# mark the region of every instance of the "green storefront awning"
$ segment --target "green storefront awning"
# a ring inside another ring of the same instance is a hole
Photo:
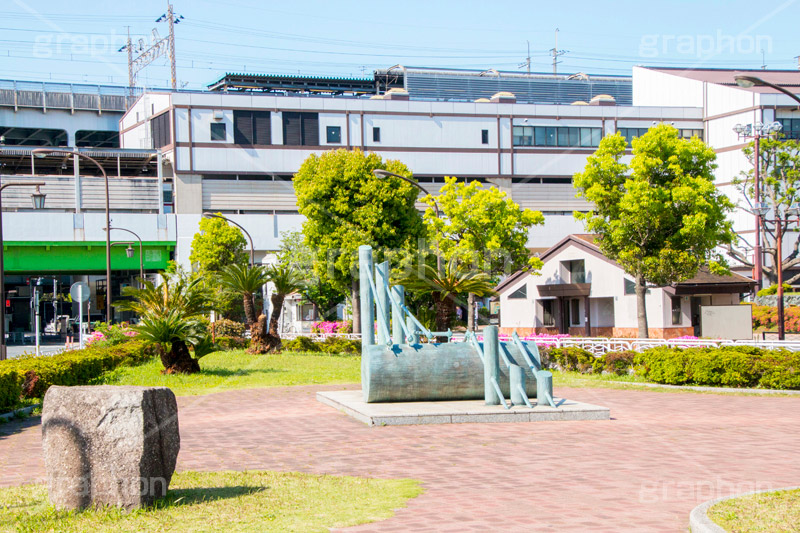
[[[6,241],[3,246],[4,270],[6,274],[43,273],[103,273],[106,268],[105,241],[70,241],[48,242],[20,241]],[[167,268],[172,252],[175,248],[175,241],[143,241],[143,266],[145,270],[162,270]],[[138,271],[140,264],[139,242],[132,245],[134,251],[132,259],[127,257],[125,245],[116,245],[111,247],[111,269],[115,271],[127,270]]]

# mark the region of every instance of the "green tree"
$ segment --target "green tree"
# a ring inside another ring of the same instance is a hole
[[[449,328],[455,314],[457,298],[466,294],[474,294],[478,296],[489,296],[495,294],[493,288],[494,284],[491,278],[487,273],[479,272],[460,263],[456,258],[452,258],[444,264],[441,272],[431,265],[423,264],[410,275],[401,280],[401,284],[411,291],[432,296],[435,310],[435,326],[437,331],[444,331]]]
[[[316,253],[306,242],[301,231],[288,231],[281,234],[281,243],[278,255],[278,262],[290,265],[304,281],[303,285],[298,289],[306,299],[313,303],[320,315],[325,319],[336,317],[337,304],[344,300],[347,292],[336,289],[326,276],[320,276],[315,269]]]
[[[166,373],[193,373],[201,371],[197,359],[209,352],[208,332],[202,320],[202,315],[210,310],[210,293],[201,278],[179,271],[171,273],[161,272],[162,281],[157,285],[150,281],[144,281],[142,288],[126,287],[122,293],[132,299],[119,301],[117,305],[122,309],[133,311],[141,317],[140,323],[134,327],[143,338],[160,344],[167,348],[161,350],[161,360]],[[195,358],[191,356],[188,345],[195,347]]]
[[[764,137],[760,139],[759,157],[760,161],[759,200],[770,208],[769,220],[774,221],[777,217],[785,229],[792,218],[786,210],[800,202],[800,140],[783,140]],[[763,252],[772,258],[762,266],[763,272],[771,283],[777,284],[777,269],[773,266],[778,264],[775,227],[773,222],[761,224],[761,243]],[[754,215],[755,193],[754,166],[734,179],[735,186],[741,194],[744,204],[737,207]],[[737,243],[728,247],[729,255],[746,266],[753,267],[752,255],[748,255],[744,248],[752,249],[754,243],[747,242],[743,235],[737,234]],[[783,272],[800,264],[800,233],[796,233],[792,246],[784,246],[784,251],[789,250],[789,254],[781,259]],[[752,166],[755,162],[754,143],[751,143],[742,150]],[[790,284],[800,280],[800,273],[784,280]]]
[[[263,267],[257,265],[252,267],[246,263],[240,264],[235,263],[227,266],[222,269],[219,277],[219,281],[222,286],[232,291],[241,295],[247,326],[255,323],[258,317],[256,313],[254,293],[260,291],[262,286],[268,281],[268,276]]]
[[[593,210],[587,213],[575,213],[576,217],[584,222],[588,230],[599,234],[598,244],[605,255],[616,261],[635,279],[639,337],[648,337],[645,297],[648,284],[662,286],[688,279],[695,274],[700,266],[708,262],[715,271],[725,270],[724,262],[716,251],[717,247],[731,242],[733,238],[731,223],[726,217],[733,207],[730,201],[714,187],[715,152],[697,138],[681,139],[673,126],[662,124],[651,128],[643,135],[632,140],[632,158],[629,163],[623,162],[628,142],[619,134],[606,136],[588,161],[584,172],[575,175],[574,182],[579,194],[593,204]]]
[[[224,267],[234,264],[246,264],[248,260],[246,251],[247,242],[240,229],[228,224],[225,220],[217,218],[201,218],[199,225],[199,232],[195,234],[192,241],[189,259],[196,270],[205,273],[217,273],[222,271]]]
[[[474,268],[489,275],[495,282],[500,275],[509,274],[521,269],[539,269],[542,263],[538,258],[532,257],[527,247],[528,231],[532,226],[545,223],[541,212],[521,208],[496,187],[484,188],[480,182],[460,183],[453,177],[447,177],[437,197],[429,195],[422,200],[429,206],[424,216],[430,240],[436,244],[443,259],[448,261],[454,258],[470,263]],[[474,293],[468,293],[468,329],[474,329]],[[436,216],[435,206],[438,202],[440,217]]]
[[[398,161],[384,161],[375,153],[366,154],[359,150],[348,151],[342,149],[309,156],[304,162],[293,180],[299,210],[306,218],[303,227],[306,243],[316,251],[315,270],[319,276],[326,278],[337,291],[350,291],[353,314],[354,331],[360,331],[359,286],[357,272],[359,245],[372,245],[379,259],[389,249],[410,249],[424,230],[421,218],[415,207],[418,191],[414,186],[398,178],[378,179],[371,172],[376,169],[385,169],[408,177],[412,175],[405,165]]]

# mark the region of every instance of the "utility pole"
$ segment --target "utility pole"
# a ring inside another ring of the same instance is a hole
[[[560,29],[556,28],[555,33],[555,44],[554,48],[550,49],[551,54],[553,57],[552,65],[553,69],[553,74],[557,76],[557,64],[561,61],[558,61],[558,57],[567,53],[567,50],[558,50],[558,35]]]
[[[530,46],[530,42],[526,40],[527,46],[527,56],[525,61],[519,65],[519,68],[526,67],[527,67],[527,74],[531,74],[531,67]]]
[[[133,88],[135,84],[135,79],[133,69],[133,48],[131,39],[130,34],[130,26],[127,26],[127,41],[125,47],[127,51],[128,66],[129,82],[128,84],[129,88],[129,95],[131,104],[133,100]]]
[[[169,56],[171,67],[171,88],[175,91],[177,87],[176,70],[175,47],[174,29],[175,21],[173,13],[173,7],[171,3],[168,3],[168,14],[167,12],[169,28]]]

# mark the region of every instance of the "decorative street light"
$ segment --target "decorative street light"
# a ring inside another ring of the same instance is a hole
[[[9,182],[0,186],[0,297],[3,301],[0,304],[0,360],[7,359],[5,321],[5,307],[4,266],[4,262],[2,224],[2,191],[9,187],[20,187],[24,186],[31,187],[36,187],[35,191],[31,196],[33,208],[36,210],[44,208],[45,198],[45,194],[40,192],[40,187],[46,184],[43,182]]]
[[[749,88],[756,86],[764,86],[772,88],[790,97],[799,103],[800,103],[800,98],[790,91],[778,85],[766,81],[760,78],[752,76],[746,76],[741,75],[733,77],[738,87]]]
[[[430,196],[433,200],[436,218],[441,219],[438,203],[433,195],[431,194],[417,182],[412,180],[409,178],[402,175],[381,169],[374,169],[373,174],[378,178],[383,179],[390,176],[399,178],[414,186],[424,194]],[[441,257],[437,240],[437,249],[436,253],[437,267],[437,272],[441,273],[442,271]]]
[[[109,229],[113,230],[124,231],[132,235],[137,239],[139,244],[140,266],[140,282],[139,280],[140,287],[144,287],[143,260],[143,245],[142,240],[139,235],[132,231],[128,229],[119,227],[112,227]],[[132,258],[133,249],[129,247],[126,251],[129,258]]]
[[[88,160],[95,164],[100,171],[104,179],[105,187],[105,205],[106,223],[105,227],[106,237],[106,320],[109,325],[112,321],[111,294],[112,282],[111,278],[110,243],[110,209],[109,178],[101,164],[95,159],[89,156],[74,150],[43,148],[32,149],[32,154],[36,157],[43,158],[49,155],[56,154],[71,155],[78,158],[83,158]]]
[[[255,266],[255,259],[253,239],[249,233],[244,227],[232,220],[226,217],[216,213],[205,212],[201,215],[205,218],[216,218],[221,219],[236,226],[243,231],[246,235],[250,243],[250,265],[251,267]]]
[[[752,138],[754,141],[754,194],[755,206],[754,210],[756,221],[756,225],[754,251],[754,277],[757,284],[757,290],[761,288],[763,274],[762,269],[761,228],[761,216],[758,207],[762,205],[760,201],[760,140],[762,136],[768,136],[777,133],[782,129],[782,125],[777,121],[770,124],[759,122],[744,125],[740,124],[736,124],[733,129],[739,137],[747,139]]]
[[[132,246],[135,242],[121,241],[113,242],[111,244],[112,247],[116,245],[126,245],[127,247],[125,251],[128,258],[133,258],[134,250]],[[143,283],[143,261],[141,253],[141,242],[140,244],[140,277],[140,287]],[[117,229],[116,227],[111,229]]]

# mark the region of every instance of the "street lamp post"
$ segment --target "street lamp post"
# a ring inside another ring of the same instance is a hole
[[[221,219],[236,226],[244,232],[248,239],[250,243],[250,265],[251,267],[255,266],[255,259],[253,239],[249,233],[244,227],[232,220],[228,218],[216,213],[205,212],[201,215],[206,218],[216,218]]]
[[[139,244],[140,266],[140,282],[139,280],[140,287],[143,287],[144,280],[143,267],[143,245],[142,240],[139,235],[132,231],[128,229],[119,227],[112,227],[109,229],[113,230],[124,231],[132,235],[137,239]],[[128,255],[128,257],[132,257],[132,255]]]
[[[132,247],[135,243],[131,241],[116,241],[111,243],[111,247],[116,246],[123,245],[127,246],[126,251],[126,255],[128,258],[132,258],[134,253],[134,249]],[[143,277],[143,265],[141,253],[141,242],[140,244],[140,281]],[[141,280],[140,283],[141,286]]]
[[[740,138],[752,138],[754,141],[754,196],[756,225],[754,249],[754,277],[757,284],[756,291],[762,287],[763,270],[762,261],[763,263],[761,244],[761,215],[759,215],[760,197],[760,137],[772,135],[778,132],[782,129],[782,125],[778,122],[774,122],[770,124],[765,124],[761,122],[757,122],[754,124],[736,124],[733,129]]]
[[[441,219],[438,203],[434,197],[424,188],[418,183],[402,175],[381,169],[374,169],[373,174],[377,177],[382,179],[390,176],[399,178],[409,183],[417,188],[424,194],[429,196],[433,199],[436,218]],[[441,273],[442,269],[441,258],[438,241],[436,244],[437,248],[436,252],[437,272]]]
[[[4,263],[2,221],[2,191],[8,187],[35,186],[36,190],[31,196],[34,210],[44,208],[45,194],[41,193],[40,187],[45,185],[45,182],[9,182],[0,186],[0,297],[3,301],[0,304],[0,360],[7,360],[5,321],[5,301],[6,297],[4,283]]]
[[[89,156],[74,150],[43,148],[37,148],[32,151],[33,155],[41,158],[45,157],[49,154],[63,154],[86,159],[95,164],[100,171],[104,179],[105,188],[106,242],[106,320],[109,325],[112,321],[111,294],[112,282],[111,278],[110,243],[110,208],[109,179],[107,173],[99,162],[95,159]]]
[[[777,257],[776,264],[778,284],[777,288],[778,306],[778,319],[779,339],[784,341],[785,335],[783,291],[783,280],[782,247],[783,231],[780,213],[776,212],[776,247]],[[783,87],[754,76],[739,75],[734,77],[736,84],[742,88],[761,87],[770,87],[791,98],[800,105],[800,97]],[[796,214],[800,214],[800,207],[796,204],[789,207],[786,211],[787,215]],[[757,204],[756,211],[766,211],[765,206]],[[761,281],[759,277],[759,286]]]

